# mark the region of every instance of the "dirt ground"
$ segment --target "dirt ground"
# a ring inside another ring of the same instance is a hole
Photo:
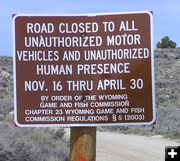
[[[152,136],[150,137],[133,135],[129,134],[122,134],[110,132],[97,132],[97,153],[96,160],[99,161],[164,161],[165,159],[165,146],[180,146],[180,142],[178,141],[174,141],[162,138],[162,136]]]

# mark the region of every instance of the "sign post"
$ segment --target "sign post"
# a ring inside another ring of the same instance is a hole
[[[96,155],[96,127],[72,127],[71,129],[70,152],[70,161],[95,161]]]
[[[81,142],[77,143],[75,138],[82,138],[87,142],[86,138],[95,138],[95,133],[90,130],[94,131],[96,126],[137,125],[148,125],[153,123],[155,119],[154,68],[154,58],[152,44],[152,12],[142,11],[144,12],[135,12],[102,14],[66,15],[17,15],[13,17],[14,57],[14,92],[15,122],[17,126],[24,127],[50,127],[54,126],[69,127],[93,127],[91,128],[79,128],[78,133],[76,128],[72,128],[72,135],[71,158],[75,158],[74,151],[75,147],[82,146],[82,149],[93,149],[92,146],[85,148]],[[87,156],[81,151],[78,155],[82,160],[89,158],[95,158]],[[95,145],[93,140],[91,144]],[[87,131],[90,134],[86,135]]]

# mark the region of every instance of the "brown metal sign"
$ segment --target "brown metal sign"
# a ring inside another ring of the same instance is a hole
[[[154,97],[154,74],[153,61],[152,38],[152,14],[149,12],[135,12],[131,13],[95,14],[73,15],[17,15],[13,17],[14,55],[14,80],[15,112],[15,121],[18,126],[83,126],[114,125],[151,124],[155,120]]]

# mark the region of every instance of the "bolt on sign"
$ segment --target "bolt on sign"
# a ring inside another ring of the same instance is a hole
[[[60,15],[14,15],[13,20],[14,58],[14,80],[15,112],[15,123],[19,126],[25,127],[34,126],[83,126],[128,125],[149,124],[153,123],[155,119],[154,98],[154,74],[152,40],[152,12],[142,11],[144,12],[111,13],[107,14]]]

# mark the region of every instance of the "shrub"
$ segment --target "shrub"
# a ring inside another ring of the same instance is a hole
[[[158,42],[156,46],[158,47],[156,48],[176,48],[176,43],[174,41],[170,40],[171,39],[167,36],[165,36],[165,37],[161,39],[162,40]]]
[[[55,129],[45,128],[21,128],[15,127],[11,124],[6,122],[1,122],[0,125],[0,161],[67,161],[69,152],[68,142],[63,139],[63,135],[62,135],[60,139],[60,135],[58,135],[58,140],[57,138],[57,134]],[[64,133],[64,129],[58,129],[58,133],[62,134]]]

